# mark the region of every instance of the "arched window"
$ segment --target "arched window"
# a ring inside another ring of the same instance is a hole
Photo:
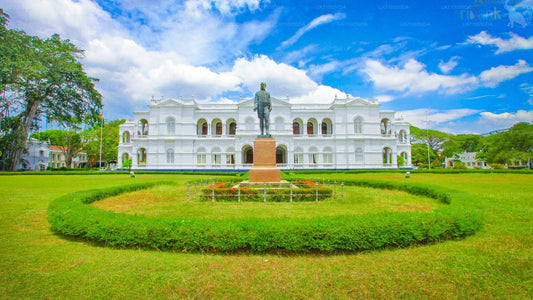
[[[297,165],[303,165],[304,163],[304,159],[303,150],[299,147],[295,149],[294,154],[294,164]]]
[[[391,148],[387,147],[385,147],[382,152],[383,158],[383,164],[386,165],[392,164],[392,152]]]
[[[141,119],[139,122],[139,126],[138,135],[141,136],[147,136],[149,132],[149,128],[148,121],[145,119]]]
[[[298,135],[302,134],[300,132],[300,124],[297,122],[293,122],[293,133],[294,135]]]
[[[287,151],[285,146],[283,145],[281,145],[276,147],[276,163],[279,164],[286,164],[287,162]]]
[[[318,163],[318,152],[317,148],[313,147],[312,146],[309,150],[309,164],[312,165],[317,165]]]
[[[144,148],[139,148],[137,152],[137,161],[138,165],[146,165],[147,157],[146,149]]]
[[[123,133],[123,137],[122,142],[125,143],[130,143],[130,135],[129,131],[124,131]]]
[[[122,164],[124,164],[129,158],[129,154],[127,153],[123,153],[122,156]]]
[[[245,145],[242,149],[242,163],[245,164],[253,164],[253,148],[249,145]]]
[[[199,166],[205,166],[206,164],[206,151],[204,148],[200,148],[195,152],[197,153],[196,158],[196,164]]]
[[[325,147],[323,151],[323,164],[327,166],[329,166],[333,164],[333,160],[332,149],[329,147]]]
[[[40,157],[44,157],[45,153],[45,151],[43,150],[39,150],[39,155]]]
[[[221,165],[222,161],[221,162],[222,156],[222,154],[220,148],[216,147],[212,149],[212,165],[217,167]]]
[[[314,133],[314,125],[313,123],[309,121],[307,124],[307,134],[309,135],[313,135]]]
[[[212,121],[212,131],[211,131],[213,136],[221,136],[222,134],[222,122],[218,119],[216,119]]]
[[[168,149],[167,152],[167,163],[169,164],[173,164],[174,162],[174,150],[172,149]]]
[[[381,134],[384,136],[390,136],[392,131],[391,121],[389,119],[385,118],[381,120],[380,126]]]
[[[362,149],[361,148],[357,148],[355,152],[355,163],[358,164],[363,164],[364,162],[364,153]]]
[[[234,165],[235,163],[235,151],[233,147],[231,147],[226,150],[226,165]]]
[[[332,133],[333,132],[332,127],[332,123],[330,119],[327,118],[323,120],[321,126],[321,131],[322,135],[326,136],[330,136]]]
[[[235,120],[231,119],[232,120],[228,120],[227,126],[228,130],[227,135],[233,136],[236,135],[236,131],[237,125]]]
[[[168,117],[166,121],[167,131],[167,135],[174,135],[175,133],[175,119],[171,117]]]
[[[362,122],[363,121],[361,117],[356,117],[354,121],[354,133],[357,134],[361,134],[363,133],[363,129]]]
[[[200,136],[206,136],[208,133],[208,125],[206,120],[204,119],[199,119],[197,123],[197,135]]]
[[[400,130],[398,138],[400,144],[401,143],[407,143],[407,135],[405,130]]]

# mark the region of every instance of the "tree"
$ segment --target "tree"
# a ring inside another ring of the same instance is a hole
[[[484,158],[489,163],[511,164],[512,165],[518,162],[524,163],[529,159],[533,158],[533,124],[523,122],[513,125],[508,131],[486,137],[482,141],[481,153],[476,154],[476,158]]]
[[[70,130],[49,130],[42,132],[38,132],[31,134],[32,137],[42,141],[50,141],[51,145],[59,146],[65,158],[65,163],[68,168],[72,168],[72,160],[82,149],[84,145],[84,141],[82,139],[80,134],[71,128]]]
[[[430,155],[433,160],[438,160],[432,162],[432,166],[433,164],[439,165],[441,162],[441,156],[439,155],[443,148],[444,143],[449,140],[452,135],[447,133],[442,132],[435,130],[427,130],[421,129],[411,125],[410,128],[411,135],[412,153],[415,145],[424,145],[425,149],[425,159],[422,159],[421,150],[422,148],[417,146],[415,150],[419,152],[417,155],[420,162],[424,160],[427,164],[427,146],[429,143],[430,151]],[[413,164],[415,164],[415,157],[412,155]]]
[[[454,136],[452,134],[447,141],[443,144],[443,148],[442,155],[445,157],[452,157],[455,153],[470,152],[476,152],[480,150],[482,146],[482,138],[480,135],[470,134],[463,134]]]
[[[123,124],[126,120],[120,120],[109,121],[108,123],[104,123],[103,129],[102,150],[102,160],[108,163],[117,159],[118,153],[119,131],[119,125]],[[100,126],[96,126],[83,132],[82,133],[83,139],[87,141],[84,147],[84,151],[87,152],[88,160],[88,165],[93,165],[99,161],[100,157]]]
[[[16,143],[2,143],[2,169],[16,170],[22,155],[24,148],[19,146],[27,140],[31,130],[36,128],[36,122],[44,114],[53,119],[62,122],[67,122],[73,118],[82,119],[91,124],[97,120],[98,113],[101,108],[101,96],[94,86],[95,78],[88,77],[79,61],[84,52],[68,40],[61,40],[60,36],[56,34],[45,40],[35,37],[29,36],[22,31],[11,30],[6,28],[8,15],[0,10],[0,72],[2,87],[0,91],[2,98],[2,118],[7,117],[14,118],[8,127],[3,127],[0,135],[11,134]]]

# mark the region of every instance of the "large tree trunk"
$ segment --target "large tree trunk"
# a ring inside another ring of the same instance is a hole
[[[30,133],[31,126],[33,121],[37,115],[38,109],[41,103],[41,100],[36,100],[29,102],[26,111],[21,114],[22,117],[20,131],[20,135],[18,135],[19,140],[13,142],[20,142],[25,144],[29,137]],[[25,147],[17,147],[15,146],[12,153],[13,154],[8,169],[11,171],[17,171],[21,161]]]

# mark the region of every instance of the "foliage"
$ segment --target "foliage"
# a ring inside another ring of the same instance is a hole
[[[403,167],[405,164],[405,160],[401,155],[397,155],[397,161],[398,167]]]
[[[454,164],[453,169],[467,169],[467,168],[464,162],[458,161],[457,160]]]
[[[108,163],[117,160],[118,153],[119,131],[119,126],[125,122],[123,118],[122,120],[104,121],[102,139],[102,160]],[[100,126],[94,126],[96,127],[83,131],[82,135],[86,143],[83,149],[87,154],[88,158],[88,164],[93,165],[99,162],[100,156],[100,142],[101,130]]]
[[[160,219],[143,216],[122,214],[101,210],[86,204],[111,196],[130,191],[142,189],[161,183],[151,183],[80,192],[58,198],[51,203],[48,210],[48,219],[54,229],[64,235],[93,241],[112,246],[125,247],[139,247],[163,250],[194,251],[217,251],[230,252],[241,251],[264,252],[272,251],[305,252],[359,251],[391,247],[405,247],[410,245],[432,243],[442,240],[463,237],[475,233],[481,225],[481,218],[477,213],[449,207],[426,213],[384,213],[361,215],[328,216],[305,218],[272,218],[268,219],[256,218],[232,219]],[[426,194],[445,199],[440,192],[417,186],[408,188],[404,189],[411,193]],[[402,187],[400,185],[374,181],[351,181],[355,184],[367,184],[389,188]]]
[[[513,125],[508,131],[486,137],[483,141],[482,152],[477,155],[476,157],[484,158],[489,164],[496,163],[513,165],[519,162],[525,163],[529,159],[533,159],[533,125],[524,122]]]
[[[216,201],[238,201],[240,196],[241,201],[264,201],[265,197],[263,188],[256,188],[236,187],[230,182],[217,182],[202,189],[202,194],[200,199],[204,201],[211,201],[214,193],[214,197]],[[298,188],[292,189],[292,197],[292,201],[315,201],[317,197],[316,195],[318,192],[318,199],[321,200],[328,198],[332,196],[332,190],[329,188],[319,184],[318,187],[315,182],[306,180],[308,181],[296,181],[292,183]],[[267,188],[266,193],[267,201],[272,202],[290,201],[291,188]]]
[[[430,155],[432,159],[437,160],[436,164],[439,165],[442,163],[441,157],[439,154],[442,150],[446,141],[448,141],[452,135],[450,134],[435,130],[429,130],[421,129],[412,125],[410,127],[410,132],[412,148],[412,164],[417,165],[420,163],[428,163],[427,156],[427,146],[429,143],[430,151]]]
[[[37,129],[37,122],[44,113],[51,119],[61,122],[67,122],[72,119],[84,120],[89,123],[93,123],[101,106],[101,96],[95,88],[94,83],[96,79],[88,77],[79,61],[84,52],[68,40],[61,40],[60,36],[56,34],[44,40],[34,36],[30,36],[21,31],[6,28],[9,17],[1,10],[0,15],[0,96],[2,100],[0,108],[2,115],[16,122],[1,127],[0,137],[9,134],[14,143],[1,143],[2,150],[1,166],[3,170],[16,170],[21,159],[24,148],[19,146],[27,141],[30,131]]]
[[[462,134],[460,135],[452,136],[444,143],[443,148],[442,155],[445,157],[452,157],[455,153],[472,152],[477,152],[481,149],[482,145],[482,138],[480,135],[470,134]]]
[[[59,146],[65,158],[66,165],[68,168],[72,168],[72,160],[82,149],[85,143],[82,139],[80,134],[74,130],[64,130],[54,129],[52,130],[48,130],[41,132],[36,132],[31,134],[31,137],[43,141],[50,141],[51,145]]]

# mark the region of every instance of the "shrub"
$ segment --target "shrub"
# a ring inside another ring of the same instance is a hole
[[[309,218],[259,218],[237,219],[161,219],[139,215],[129,215],[102,210],[85,204],[108,197],[165,183],[154,183],[130,185],[105,189],[80,192],[64,196],[52,201],[48,209],[48,219],[54,230],[66,236],[74,237],[116,247],[138,247],[162,250],[187,251],[214,251],[231,252],[240,251],[263,252],[275,251],[294,252],[318,252],[329,253],[337,251],[358,251],[394,247],[406,247],[412,245],[430,243],[467,236],[474,233],[481,227],[481,216],[475,212],[462,210],[449,206],[430,212],[392,212],[363,215],[326,216]],[[383,187],[392,187],[384,182]],[[438,190],[431,193],[437,196]]]
[[[200,198],[201,201],[211,201],[213,198],[213,193],[216,201],[238,201],[239,197],[239,189],[241,201],[264,201],[264,190],[261,188],[234,187],[235,184],[228,182],[218,182],[203,188]],[[292,201],[315,201],[317,197],[316,195],[318,192],[318,200],[322,200],[332,196],[332,190],[322,185],[318,185],[312,181],[296,181],[291,182],[299,188],[292,190]],[[286,201],[290,201],[290,196],[291,190],[288,188],[275,189],[269,188],[266,193],[267,201],[277,202]]]
[[[503,170],[504,168],[504,166],[502,164],[494,163],[492,165],[491,163],[491,168],[497,170]]]

